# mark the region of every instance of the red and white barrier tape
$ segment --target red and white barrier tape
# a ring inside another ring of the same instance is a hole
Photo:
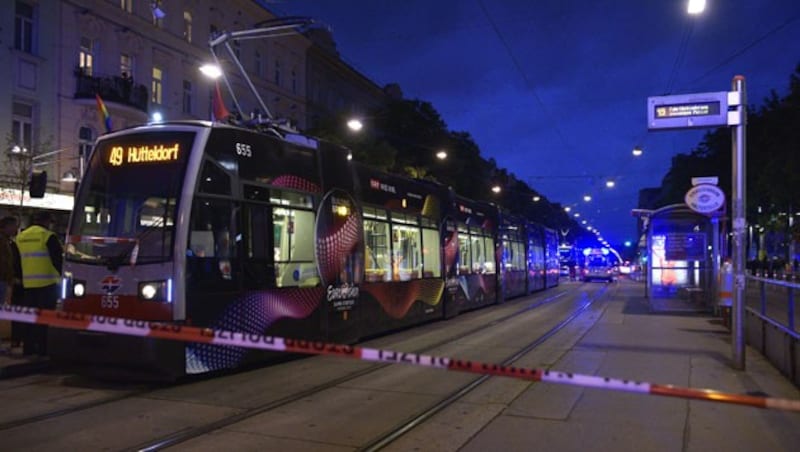
[[[195,327],[166,323],[39,309],[13,305],[1,305],[0,310],[0,319],[48,325],[55,327],[190,342],[195,342],[283,352],[322,355],[335,355],[367,361],[401,363],[440,369],[506,377],[619,391],[684,398],[791,411],[800,411],[800,400],[764,397],[722,392],[714,390],[682,387],[541,369],[523,368],[442,357],[346,345]]]

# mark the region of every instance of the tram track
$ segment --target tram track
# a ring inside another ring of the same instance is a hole
[[[163,385],[158,387],[131,391],[98,400],[82,403],[62,409],[50,411],[7,421],[0,422],[0,431],[2,431],[57,418],[137,397],[146,397],[162,389]],[[377,370],[390,366],[391,363],[373,365],[366,369],[344,376],[329,383],[318,386],[290,397],[267,404],[258,412],[253,412],[250,416],[278,407],[302,397],[321,391]],[[462,332],[458,335],[443,339],[416,352],[422,352],[460,338],[465,337],[476,332],[538,307],[555,301],[568,292],[560,292],[549,296],[542,300],[530,304],[507,315],[494,320],[486,325]],[[41,382],[32,382],[28,385],[37,385]],[[225,378],[218,376],[212,376],[211,378]],[[43,383],[52,383],[49,379]],[[515,300],[507,304],[512,305]]]
[[[100,413],[118,413],[122,407],[132,404],[161,403],[198,403],[224,407],[233,413],[209,422],[185,422],[184,426],[176,425],[170,428],[171,432],[143,442],[132,441],[126,444],[137,444],[131,448],[123,442],[110,449],[135,450],[159,450],[179,445],[202,436],[248,420],[265,413],[274,413],[279,409],[348,384],[390,367],[392,363],[372,363],[367,367],[356,370],[346,369],[346,374],[336,376],[322,383],[284,394],[277,394],[271,399],[251,407],[241,408],[224,399],[216,402],[210,401],[203,394],[211,394],[214,390],[209,388],[219,380],[239,376],[243,378],[242,373],[237,373],[192,381],[188,388],[181,385],[138,390],[62,409],[11,420],[0,424],[0,431],[20,433],[20,429],[36,430],[38,425],[67,425],[85,417],[96,416]],[[544,306],[568,306],[555,303],[567,297],[569,303],[581,293],[586,297],[583,285],[560,286],[557,292],[549,292],[527,297],[519,298],[497,306],[497,311],[484,320],[486,309],[464,314],[444,323],[440,322],[414,327],[399,333],[407,337],[410,347],[386,345],[387,350],[397,348],[410,353],[423,353],[464,340],[469,341],[472,336],[491,329]],[[447,396],[437,410],[437,403],[415,417],[416,422],[423,422],[426,416],[431,416],[448,404]],[[374,447],[391,435],[397,435],[409,427],[403,423],[370,443]],[[605,286],[568,317],[575,317],[603,294]],[[536,343],[540,344],[570,322],[564,319],[562,326],[547,331],[539,336]],[[459,389],[465,394],[485,380],[482,376],[477,383],[470,383]],[[382,336],[371,341],[376,343],[395,342],[394,337]],[[506,358],[504,364],[516,361],[516,355],[525,353],[524,349]],[[446,332],[440,325],[456,326],[455,331]],[[449,396],[455,401],[460,397],[457,391]],[[269,371],[271,365],[254,371]],[[307,360],[308,367],[314,368],[315,364]],[[480,317],[480,325],[473,324]],[[420,345],[420,340],[427,343]]]
[[[362,448],[358,451],[373,452],[382,449],[444,409],[452,405],[474,390],[489,379],[492,375],[483,375],[463,386],[441,401],[394,429]],[[546,332],[533,340],[520,350],[500,362],[500,366],[511,366],[526,354],[543,343],[568,325],[576,318],[591,306],[595,301],[603,296],[608,287],[605,287],[598,296],[587,302],[574,311],[566,318]]]
[[[392,365],[393,363],[374,364],[359,371],[345,375],[325,383],[242,412],[204,425],[179,431],[155,440],[150,441],[123,450],[130,451],[153,451],[166,449],[178,445],[282,407],[374,373]],[[374,451],[382,449],[415,427],[450,405],[461,399],[489,379],[489,375],[483,375],[456,389],[436,403],[357,450]],[[509,366],[559,332],[605,294],[609,286],[605,286],[558,323],[503,360],[501,365]],[[441,340],[411,352],[419,354],[433,350],[501,324],[535,308],[554,301],[568,293],[561,292],[538,302],[532,304],[480,326]]]

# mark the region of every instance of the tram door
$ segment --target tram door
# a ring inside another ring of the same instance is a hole
[[[273,261],[269,253],[273,248],[272,241],[273,235],[268,232],[272,230],[271,221],[271,210],[269,206],[256,204],[245,204],[242,209],[241,222],[242,235],[238,245],[242,259],[242,280],[244,290],[251,290],[266,289],[274,286],[274,279],[275,271]]]

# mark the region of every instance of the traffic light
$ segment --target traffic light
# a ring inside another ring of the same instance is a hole
[[[43,198],[44,196],[47,184],[47,175],[46,171],[32,171],[29,182],[29,193],[31,198]]]

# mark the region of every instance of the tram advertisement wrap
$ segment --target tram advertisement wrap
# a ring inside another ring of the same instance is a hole
[[[316,245],[315,249],[318,271],[323,284],[326,288],[326,300],[333,309],[339,312],[353,310],[359,297],[359,287],[363,273],[363,221],[355,200],[347,193],[341,190],[332,190],[323,197],[316,220]]]

